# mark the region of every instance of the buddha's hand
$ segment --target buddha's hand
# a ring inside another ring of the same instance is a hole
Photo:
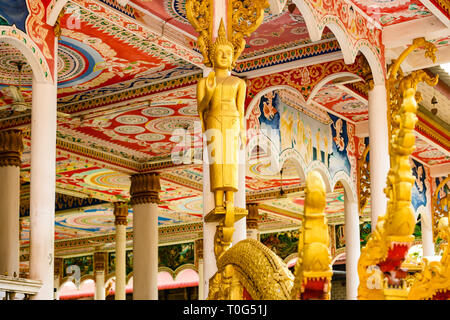
[[[213,71],[211,71],[207,77],[206,84],[206,89],[208,93],[212,95],[216,87],[216,81],[215,72]]]
[[[245,148],[246,144],[246,135],[245,130],[241,130],[239,133],[240,138],[241,142],[240,147],[241,150]]]

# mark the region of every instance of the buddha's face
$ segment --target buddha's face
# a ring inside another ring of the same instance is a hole
[[[219,44],[221,45],[218,45],[215,51],[214,62],[214,67],[217,68],[223,69],[227,69],[231,68],[232,61],[233,57],[233,48],[229,45],[223,44]]]

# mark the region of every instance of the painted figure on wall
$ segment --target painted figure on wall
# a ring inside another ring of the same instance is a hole
[[[206,134],[208,142],[208,150],[210,165],[210,176],[211,190],[214,194],[216,208],[224,207],[224,193],[226,203],[234,204],[234,194],[238,189],[238,162],[239,136],[241,141],[241,149],[246,143],[244,116],[244,104],[246,92],[246,82],[238,77],[228,75],[233,63],[233,44],[227,40],[224,26],[221,20],[218,37],[211,50],[211,58],[214,70],[209,75],[198,82],[197,89],[198,112],[203,130]]]
[[[281,122],[279,109],[280,103],[280,99],[277,91],[272,91],[261,97],[259,105],[260,115],[258,119],[260,127],[262,131],[269,139],[274,145],[277,150],[281,151],[280,123]]]
[[[426,207],[428,202],[426,193],[427,195],[426,177],[425,170],[422,164],[412,159],[410,161],[411,163],[412,173],[415,178],[415,182],[411,191],[411,200],[414,210],[417,216],[419,207],[424,206]]]

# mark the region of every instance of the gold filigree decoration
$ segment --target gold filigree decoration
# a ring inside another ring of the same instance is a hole
[[[448,218],[446,217],[440,219],[438,227],[439,237],[444,240],[442,257],[437,261],[430,261],[426,258],[423,259],[425,264],[424,269],[422,272],[416,274],[416,279],[413,283],[408,295],[408,299],[412,300],[433,299],[450,299],[450,254],[449,250],[450,232],[450,228],[448,222]]]
[[[432,201],[433,213],[433,231],[434,241],[438,240],[437,239],[438,233],[438,229],[437,227],[440,219],[446,217],[448,218],[448,214],[450,202],[450,191],[443,197],[439,199],[439,195],[441,191],[447,184],[450,180],[450,174],[444,180],[440,182],[433,195]]]
[[[366,159],[370,149],[369,145],[364,150],[360,159],[358,159],[358,175],[357,180],[358,178],[359,192],[358,194],[359,198],[359,213],[361,217],[364,210],[367,206],[368,202],[370,198],[370,161]]]
[[[248,36],[258,28],[264,19],[264,11],[270,4],[265,0],[231,0],[228,5],[227,20],[228,39],[232,42],[233,50],[233,56],[232,67],[234,67],[237,60],[242,52],[245,48],[245,42],[244,37]],[[194,28],[199,34],[197,43],[200,51],[204,57],[203,64],[208,67],[212,67],[213,62],[213,58],[212,48],[215,35],[213,35],[213,2],[210,0],[186,0],[186,15],[188,20]]]
[[[211,67],[211,63],[210,59],[209,50],[212,41],[211,34],[212,36],[213,6],[212,0],[186,0],[186,12],[187,18],[193,27],[199,34],[197,45],[204,58],[203,63],[206,67]]]
[[[304,215],[298,247],[298,258],[295,269],[295,279],[294,286],[291,293],[291,299],[298,300],[315,299],[326,300],[330,300],[331,282],[331,278],[333,274],[331,266],[331,255],[329,249],[329,238],[327,220],[324,212],[326,204],[326,197],[325,186],[321,176],[317,171],[312,171],[307,174],[305,194]]]
[[[425,55],[434,61],[436,49],[432,43],[427,42],[424,38],[414,40],[412,45],[406,49],[389,69],[387,82],[388,110],[388,119],[390,119],[389,133],[391,137],[389,148],[390,166],[385,190],[388,200],[386,214],[379,217],[375,230],[370,236],[366,246],[362,248],[358,266],[358,271],[360,282],[358,289],[358,299],[407,299],[408,289],[404,278],[406,274],[401,270],[401,266],[414,239],[413,233],[415,225],[415,218],[411,203],[411,192],[414,182],[410,162],[410,156],[415,148],[415,136],[414,129],[418,119],[416,115],[418,106],[416,99],[417,84],[422,81],[432,85],[437,84],[437,78],[431,78],[422,70],[415,71],[406,76],[400,71],[400,65],[411,51],[424,47],[426,51]]]
[[[248,36],[258,28],[264,19],[264,11],[269,5],[268,0],[231,0],[231,10],[228,11],[228,25],[231,25],[231,28],[228,28],[228,38],[232,40],[234,48],[234,53],[233,68],[237,59],[245,48],[246,41],[245,41],[244,37]]]

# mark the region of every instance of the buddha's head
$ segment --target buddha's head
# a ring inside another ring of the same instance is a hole
[[[218,68],[219,69],[226,69],[231,70],[233,63],[234,47],[232,43],[227,39],[225,30],[222,19],[221,20],[218,33],[218,36],[215,41],[211,48],[210,55],[210,60],[214,69]]]

